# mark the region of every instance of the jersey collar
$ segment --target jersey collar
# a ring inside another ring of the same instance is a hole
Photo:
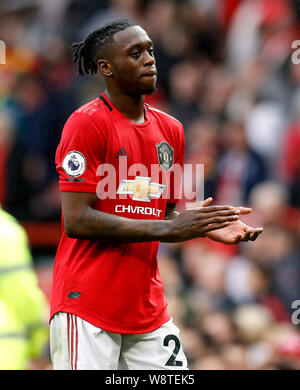
[[[143,123],[137,124],[131,121],[127,117],[114,107],[105,93],[103,91],[99,97],[99,99],[103,101],[104,103],[108,108],[110,112],[113,112],[117,114],[129,122],[134,126],[141,127],[147,125],[148,125],[150,118],[150,111],[147,105],[148,104],[144,104],[144,111],[145,119]]]

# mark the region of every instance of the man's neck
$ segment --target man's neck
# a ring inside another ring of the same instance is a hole
[[[144,104],[144,95],[133,96],[125,94],[123,94],[118,91],[117,93],[112,90],[107,88],[105,91],[105,93],[115,108],[119,111],[131,121],[137,124],[143,123],[145,121]]]

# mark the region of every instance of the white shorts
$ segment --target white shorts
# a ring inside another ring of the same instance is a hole
[[[179,338],[179,330],[173,323],[172,319],[157,329],[151,332],[142,334],[119,334],[106,331],[97,327],[75,315],[61,312],[56,314],[52,319],[50,323],[50,343],[51,357],[54,370],[158,370],[187,370],[187,360],[182,348]]]

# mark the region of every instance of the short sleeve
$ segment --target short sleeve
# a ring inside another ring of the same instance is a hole
[[[105,147],[106,143],[104,130],[100,123],[95,122],[92,117],[84,113],[74,112],[66,123],[63,130],[60,142],[57,149],[55,159],[56,169],[59,175],[59,181],[60,191],[68,191],[96,193],[96,188],[99,178],[96,174],[97,168],[103,163],[105,154]]]

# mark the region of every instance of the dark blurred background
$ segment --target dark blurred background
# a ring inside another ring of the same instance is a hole
[[[300,333],[292,304],[300,298],[300,67],[292,59],[292,42],[300,38],[300,1],[294,0],[0,0],[0,39],[6,43],[6,65],[0,65],[0,204],[26,228],[40,287],[49,299],[51,289],[51,275],[54,257],[60,235],[60,198],[54,156],[65,121],[76,108],[99,95],[103,88],[101,76],[79,77],[72,61],[71,43],[84,39],[90,31],[107,22],[120,17],[131,17],[146,30],[154,42],[158,71],[158,88],[155,94],[147,98],[148,102],[174,116],[184,124],[186,138],[186,163],[205,164],[205,197],[212,195],[216,204],[248,205],[254,210],[244,221],[254,226],[264,226],[264,232],[257,241],[233,246],[221,245],[206,239],[193,240],[184,244],[161,244],[159,252],[159,262],[171,313],[181,330],[182,341],[192,369],[300,369]],[[185,207],[183,199],[178,209]],[[50,363],[41,367],[52,368]]]

